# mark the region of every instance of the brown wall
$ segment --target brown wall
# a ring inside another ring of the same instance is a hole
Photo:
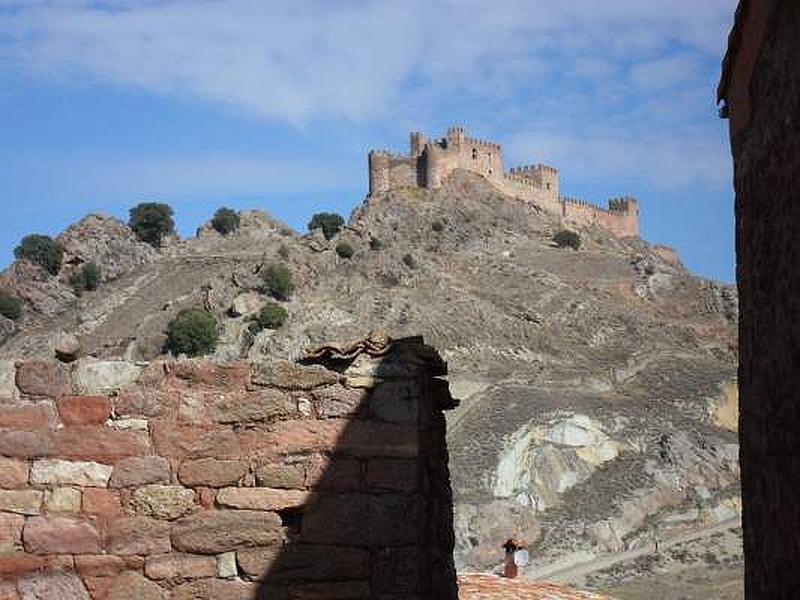
[[[723,94],[730,108],[736,195],[737,274],[740,305],[740,422],[746,588],[748,599],[796,598],[800,589],[800,68],[800,3],[787,0],[772,2],[744,2],[737,34],[731,45],[730,79]]]
[[[274,598],[456,598],[451,505],[443,410],[451,406],[442,360],[418,339],[395,342],[389,355],[321,366],[289,363],[220,365],[199,361],[159,362],[145,366],[82,359],[73,367],[47,362],[3,363],[0,368],[0,524],[0,599],[163,599],[180,600]]]

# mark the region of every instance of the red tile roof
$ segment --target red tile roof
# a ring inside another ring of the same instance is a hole
[[[579,591],[563,585],[549,582],[536,582],[518,578],[511,579],[485,574],[465,574],[458,577],[460,600],[614,600],[609,597],[583,591]]]

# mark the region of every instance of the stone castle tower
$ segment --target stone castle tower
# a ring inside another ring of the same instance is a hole
[[[463,127],[449,127],[444,138],[437,140],[429,139],[419,131],[410,133],[410,154],[402,155],[380,150],[369,152],[369,196],[376,196],[398,187],[418,187],[432,189],[439,188],[453,171],[460,169],[482,176],[504,194],[536,205],[545,211],[560,218],[565,226],[598,225],[621,237],[638,236],[638,201],[630,196],[608,200],[608,208],[602,208],[584,200],[560,197],[558,171],[552,167],[540,164],[511,168],[508,172],[504,168],[501,145],[489,141],[468,137]]]

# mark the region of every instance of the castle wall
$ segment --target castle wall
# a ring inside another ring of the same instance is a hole
[[[415,338],[397,341],[386,356],[374,358],[363,354],[334,371],[321,364],[222,365],[192,360],[155,362],[148,365],[81,359],[71,367],[55,362],[0,362],[0,483],[0,598],[154,598],[179,600],[281,598],[355,598],[402,597],[455,600],[452,513],[443,410],[453,405],[445,382],[436,378],[447,369],[434,351]]]
[[[369,153],[369,194],[374,195],[387,192],[391,189],[402,187],[415,187],[419,186],[418,167],[418,160],[413,157],[395,154],[384,151],[374,151]]]
[[[612,199],[609,203],[611,209],[607,210],[583,200],[571,198],[562,198],[562,222],[565,227],[577,227],[598,226],[606,229],[619,237],[629,237],[638,235],[638,213],[635,199]],[[619,206],[618,210],[613,208]]]

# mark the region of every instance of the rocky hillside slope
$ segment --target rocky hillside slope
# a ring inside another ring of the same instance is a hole
[[[54,332],[75,332],[85,354],[148,360],[162,352],[166,325],[182,307],[207,306],[224,324],[217,359],[295,357],[313,341],[356,338],[377,327],[394,335],[421,334],[449,360],[451,387],[462,403],[448,426],[452,476],[456,498],[457,565],[462,569],[489,569],[497,565],[499,543],[513,535],[531,542],[530,575],[569,579],[574,569],[666,539],[735,521],[739,512],[735,385],[737,299],[732,288],[692,276],[669,249],[637,240],[620,240],[597,228],[583,231],[580,251],[556,248],[550,239],[558,224],[534,207],[503,196],[479,177],[457,172],[440,190],[398,189],[360,204],[339,236],[329,241],[317,234],[302,236],[258,211],[243,213],[241,230],[225,238],[206,226],[196,236],[157,251],[135,240],[126,226],[105,217],[89,216],[63,233],[69,259],[56,280],[22,260],[0,275],[0,287],[10,288],[25,299],[26,314],[0,348],[2,357],[51,355]],[[280,330],[249,334],[247,317],[268,300],[256,291],[264,265],[285,262],[293,271],[297,290],[286,304],[290,317]],[[72,268],[91,259],[103,263],[106,280],[99,290],[76,297],[66,283]],[[356,250],[351,259],[339,258],[334,246],[345,240]],[[591,582],[600,588],[611,579],[598,575]]]

